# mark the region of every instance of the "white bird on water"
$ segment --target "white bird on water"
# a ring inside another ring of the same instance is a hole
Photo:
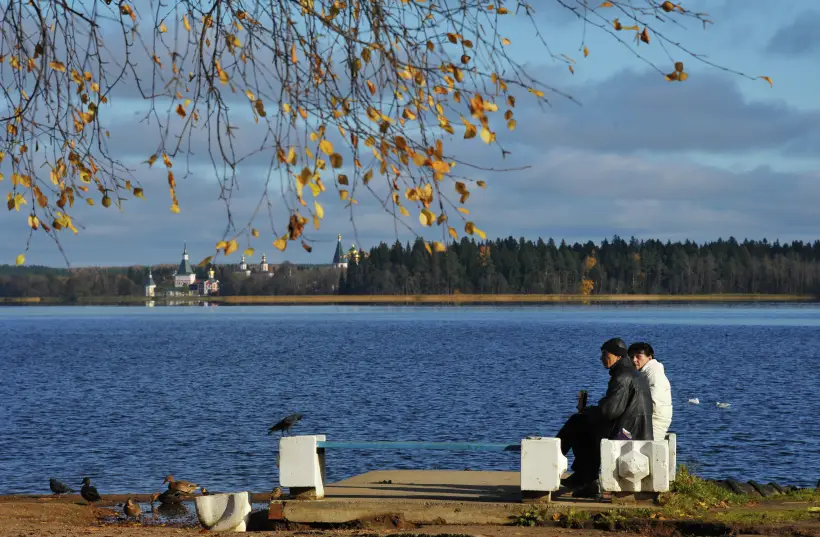
[[[688,403],[696,405],[700,404],[700,402],[698,398],[688,399]]]
[[[730,403],[720,402],[716,402],[716,406],[720,408],[728,408],[730,407]]]

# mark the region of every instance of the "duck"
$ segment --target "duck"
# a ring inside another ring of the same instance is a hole
[[[50,489],[53,493],[57,495],[74,492],[76,492],[68,486],[68,485],[52,477],[49,482]]]
[[[271,491],[270,496],[270,500],[273,501],[278,500],[282,495],[282,491],[280,487],[276,487]]]
[[[172,474],[168,474],[164,479],[163,483],[168,483],[168,490],[176,490],[184,493],[189,494],[195,491],[199,486],[194,483],[182,480],[176,480]]]
[[[152,493],[151,502],[152,505],[157,501],[164,505],[169,504],[173,504],[180,503],[183,498],[183,493],[178,490],[169,489],[161,493],[158,492]]]
[[[82,483],[82,487],[80,493],[82,498],[87,501],[89,506],[91,506],[93,502],[101,501],[101,496],[95,487],[91,485],[91,479],[88,477],[84,477]]]
[[[203,486],[199,488],[202,496],[208,496],[209,494],[208,490]]]
[[[132,497],[128,497],[125,504],[123,508],[126,518],[138,518],[142,515],[142,511],[139,505],[135,502],[134,502]]]

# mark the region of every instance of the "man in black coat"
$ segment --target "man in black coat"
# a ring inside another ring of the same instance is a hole
[[[575,459],[572,465],[573,474],[567,479],[562,481],[563,485],[572,490],[575,497],[598,496],[598,476],[600,468],[600,440],[608,439],[653,440],[652,415],[652,399],[647,379],[639,373],[628,356],[626,343],[618,337],[605,342],[601,348],[601,363],[609,370],[610,376],[606,394],[596,406],[588,407],[571,417],[558,433],[564,455],[573,450]]]

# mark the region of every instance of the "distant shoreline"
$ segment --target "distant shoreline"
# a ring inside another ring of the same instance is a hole
[[[101,305],[143,305],[152,301],[156,306],[206,303],[210,304],[250,306],[257,305],[451,305],[579,304],[644,303],[704,303],[819,302],[820,298],[815,295],[769,294],[711,294],[689,295],[617,294],[590,295],[540,294],[453,294],[449,295],[325,295],[217,296],[205,297],[197,296],[159,297],[152,298],[137,296],[86,297],[73,302],[55,298],[23,297],[0,297],[0,305],[74,305],[78,306]]]

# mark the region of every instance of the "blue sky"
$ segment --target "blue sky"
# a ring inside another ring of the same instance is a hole
[[[468,203],[474,222],[490,236],[552,237],[572,241],[600,240],[610,236],[706,241],[720,237],[819,240],[816,204],[820,197],[820,75],[816,68],[820,52],[820,8],[807,0],[789,2],[700,0],[684,3],[686,9],[708,12],[714,23],[705,29],[692,22],[683,28],[661,25],[669,38],[719,64],[753,76],[770,75],[775,85],[732,75],[673,52],[672,57],[683,60],[691,77],[685,83],[670,83],[608,35],[595,28],[587,32],[588,59],[580,51],[582,26],[555,2],[542,0],[536,19],[553,52],[567,54],[578,61],[574,75],[561,63],[549,59],[524,18],[508,21],[502,31],[513,40],[507,51],[540,79],[580,100],[581,106],[556,96],[544,112],[518,93],[518,129],[512,133],[497,129],[511,155],[503,162],[495,148],[488,149],[480,141],[454,142],[464,156],[482,164],[530,168],[506,173],[476,172],[472,177],[487,180],[487,190],[475,189]],[[127,201],[125,210],[80,207],[75,212],[81,234],[62,234],[62,244],[73,266],[176,263],[185,240],[194,262],[211,254],[225,227],[226,218],[212,170],[200,151],[193,161],[195,175],[178,179],[181,214],[172,214],[164,175],[137,163],[151,153],[150,129],[138,123],[144,104],[131,98],[109,117],[113,146],[134,166],[149,199]],[[363,193],[352,219],[330,187],[323,200],[326,216],[322,229],[309,235],[315,241],[312,255],[292,242],[285,253],[275,250],[264,217],[257,226],[263,234],[251,244],[256,250],[253,262],[266,252],[269,262],[330,262],[339,232],[347,248],[355,239],[361,248],[413,237]],[[11,262],[26,247],[26,210],[0,214],[0,262]],[[241,190],[232,203],[237,221],[248,220],[262,191],[265,169],[256,165],[239,169]],[[64,265],[62,255],[47,236],[36,233],[26,257],[30,264]],[[671,62],[655,40],[639,50],[649,59],[671,72]],[[415,215],[404,220],[420,232]],[[440,228],[426,234],[431,240],[440,236]],[[253,123],[239,126],[252,134]]]

